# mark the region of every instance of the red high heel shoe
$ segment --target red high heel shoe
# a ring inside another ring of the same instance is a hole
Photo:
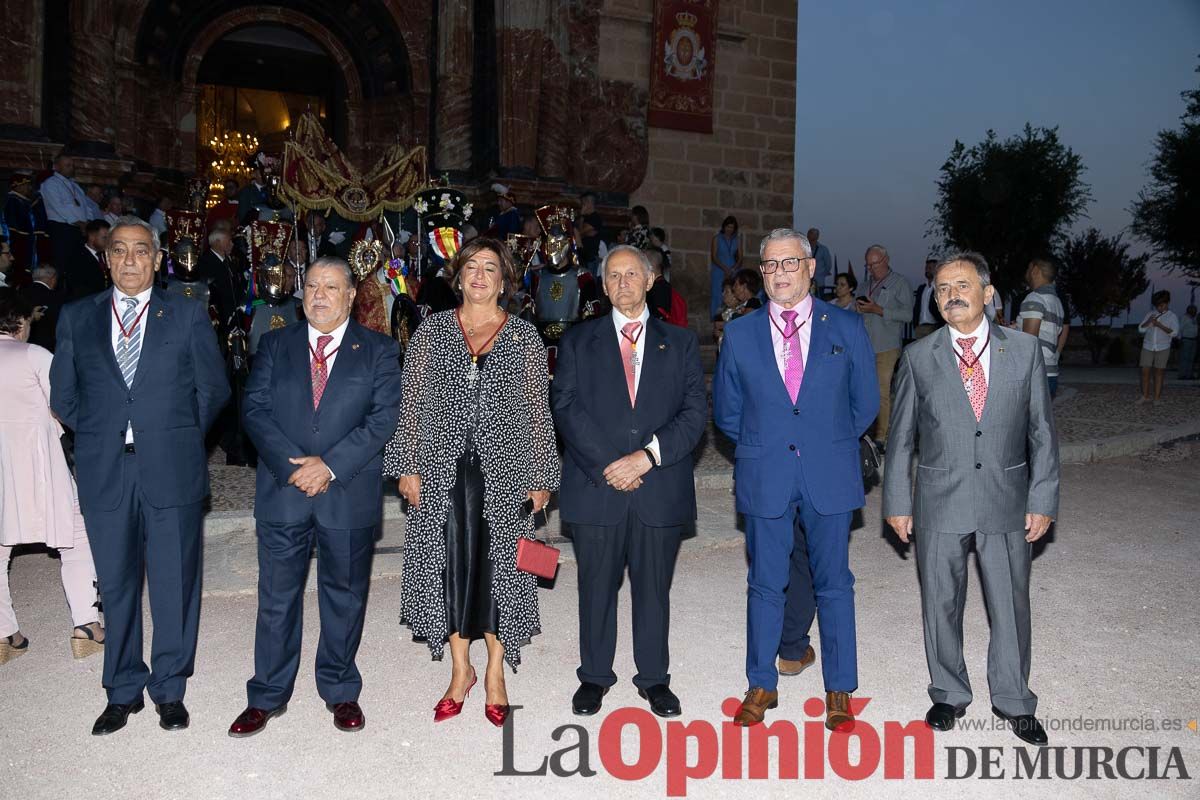
[[[496,727],[503,727],[510,713],[511,709],[510,705],[506,704],[485,704],[485,717]]]
[[[451,697],[445,697],[436,704],[434,710],[434,722],[440,722],[453,717],[459,715],[471,689],[477,681],[477,675],[472,667],[472,680],[465,693],[463,702],[454,701]]]

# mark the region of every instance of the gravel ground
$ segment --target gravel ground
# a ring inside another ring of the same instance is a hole
[[[661,798],[668,794],[664,763],[640,781],[618,780],[602,762],[598,743],[606,715],[619,708],[644,709],[632,686],[628,593],[623,591],[616,670],[620,678],[599,716],[582,720],[569,714],[577,647],[575,567],[565,562],[553,589],[540,592],[544,633],[525,649],[521,671],[507,679],[511,701],[524,706],[513,719],[514,767],[527,772],[586,732],[591,777],[496,777],[504,763],[502,734],[482,719],[483,693],[478,686],[460,717],[435,726],[430,713],[448,678],[448,664],[430,662],[425,646],[411,643],[397,625],[398,580],[373,581],[360,663],[367,728],[354,736],[338,733],[315,692],[311,666],[318,633],[314,593],[306,597],[305,639],[299,679],[289,711],[253,740],[230,740],[224,730],[244,705],[244,682],[251,672],[255,601],[253,594],[205,597],[200,650],[187,698],[194,719],[188,732],[163,733],[149,708],[118,734],[100,739],[87,734],[103,703],[99,656],[75,663],[67,649],[68,620],[52,559],[31,553],[15,558],[11,584],[32,650],[0,670],[6,711],[0,728],[1,798],[286,798],[454,796]],[[1187,443],[1138,457],[1064,467],[1062,510],[1054,537],[1036,553],[1033,571],[1033,686],[1054,746],[1160,747],[1159,769],[1176,746],[1192,780],[1013,780],[1018,741],[1006,730],[992,730],[986,692],[987,625],[977,576],[972,570],[965,622],[966,660],[979,694],[964,720],[977,728],[936,735],[934,780],[886,780],[879,771],[862,781],[844,781],[826,764],[824,780],[781,781],[773,754],[770,780],[708,778],[687,783],[688,797],[1012,797],[1063,798],[1196,797],[1194,779],[1200,771],[1200,735],[1185,727],[1200,714],[1200,689],[1197,581],[1200,448]],[[919,720],[928,705],[914,557],[879,529],[879,491],[873,491],[850,547],[856,577],[861,697],[872,699],[861,719],[879,729],[885,720]],[[684,722],[722,723],[721,703],[743,691],[745,589],[743,554],[735,535],[720,543],[688,541],[680,557],[673,590],[672,685],[684,704]],[[946,780],[948,747],[995,747],[1006,776],[999,780]],[[819,670],[781,681],[781,705],[769,719],[807,722],[804,701],[821,695]],[[1181,720],[1181,731],[1071,732],[1060,726],[1081,719]],[[629,764],[635,760],[636,733],[625,728],[622,753]],[[706,497],[706,517],[729,498]],[[1133,754],[1130,768],[1144,768],[1148,756]],[[578,764],[578,750],[562,759],[569,769]]]

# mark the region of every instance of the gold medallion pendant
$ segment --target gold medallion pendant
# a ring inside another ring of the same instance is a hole
[[[271,331],[281,328],[286,327],[287,322],[283,316],[277,314],[273,314],[270,319],[269,326]]]

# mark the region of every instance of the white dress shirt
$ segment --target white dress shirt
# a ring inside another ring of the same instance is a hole
[[[786,328],[786,322],[781,315],[785,309],[771,300],[768,304],[768,312],[771,318],[771,335],[774,353],[781,378],[786,383],[786,373],[787,357],[784,349],[786,341],[783,332]],[[796,336],[800,345],[803,362],[807,368],[809,361],[809,353],[812,327],[811,320],[813,309],[812,295],[806,295],[792,310],[798,312],[794,321],[799,327]]]
[[[330,377],[336,359],[337,351],[340,347],[349,322],[349,317],[329,334],[324,334],[310,324],[308,328],[310,352],[310,370],[314,356],[318,351],[318,336],[329,335],[333,337],[325,349],[326,380]],[[336,476],[332,469],[325,465],[330,475],[331,480],[336,480]]]
[[[336,351],[340,346],[349,322],[349,317],[344,322],[328,334],[324,334],[310,324],[308,328],[310,351],[310,368],[312,363],[313,356],[318,350],[317,338],[326,335],[334,337],[325,349],[327,378],[331,374],[336,358]]]
[[[1143,349],[1155,352],[1169,349],[1173,338],[1179,335],[1180,327],[1178,318],[1173,311],[1169,310],[1160,314],[1156,309],[1152,309],[1146,316],[1139,326],[1139,331],[1144,332]],[[1152,320],[1156,320],[1168,329],[1169,333],[1152,324]]]
[[[116,312],[112,317],[110,325],[111,337],[111,342],[115,356],[118,351],[119,343],[123,335],[121,331],[121,318],[126,310],[125,298],[129,297],[115,287],[112,290],[112,299],[109,310],[115,304]],[[152,287],[134,296],[138,302],[135,312],[142,315],[136,332],[139,348],[139,370],[146,329],[150,316],[148,312],[142,314],[147,307],[152,291]],[[127,445],[134,442],[131,420],[127,425],[126,440]]]
[[[959,372],[960,364],[959,355],[966,359],[966,354],[958,341],[966,336],[974,336],[977,340],[973,343],[972,350],[977,356],[985,378],[990,383],[990,346],[984,349],[989,340],[990,324],[985,314],[980,324],[974,331],[968,334],[961,334],[951,326],[947,326],[951,336],[954,352],[951,356],[954,360],[955,369]]]
[[[636,318],[628,318],[614,307],[611,315],[619,347],[623,339],[622,328],[629,322],[640,322],[642,326],[640,336],[637,343],[634,373],[634,393],[636,397],[640,382],[645,353],[649,344],[647,340],[648,335],[647,326],[650,315],[648,304],[644,305],[640,316]],[[658,439],[655,434],[646,446],[654,453],[656,462],[661,463],[661,457]]]

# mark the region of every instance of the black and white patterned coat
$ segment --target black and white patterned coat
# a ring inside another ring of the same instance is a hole
[[[540,630],[536,577],[515,568],[517,538],[533,538],[533,516],[521,518],[520,507],[530,490],[558,490],[561,471],[549,405],[547,358],[540,336],[532,324],[511,316],[496,338],[478,378],[480,385],[479,415],[474,436],[484,478],[484,511],[490,530],[489,556],[493,566],[492,592],[499,610],[499,639],[505,648],[505,658],[514,669],[520,662],[520,647]],[[403,398],[398,427],[384,453],[384,473],[390,476],[417,474],[421,480],[420,504],[408,514],[403,568],[401,621],[410,627],[415,638],[426,640],[435,660],[440,660],[449,635],[444,590],[446,555],[444,527],[458,459],[465,450],[473,394],[468,377],[471,360],[453,310],[433,314],[420,325],[410,341],[403,368]]]

